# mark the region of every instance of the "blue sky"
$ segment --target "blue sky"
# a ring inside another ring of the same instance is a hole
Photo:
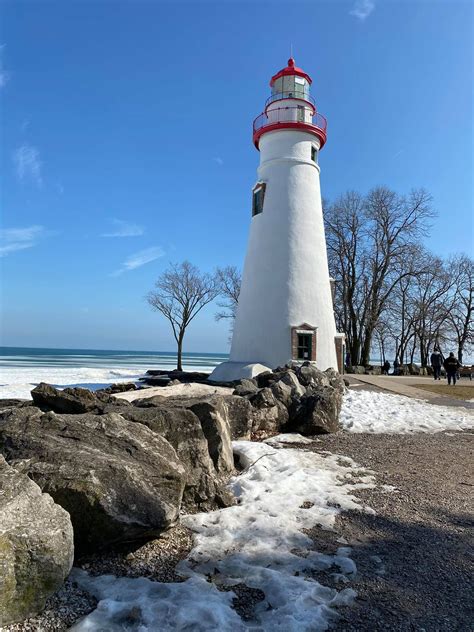
[[[174,344],[167,323],[148,308],[143,298],[169,262],[188,259],[204,270],[226,265],[242,266],[250,217],[250,195],[259,158],[251,140],[252,119],[262,111],[271,75],[286,65],[291,43],[297,64],[311,74],[318,108],[328,119],[328,142],[320,156],[322,193],[328,200],[351,188],[364,192],[381,183],[403,193],[416,186],[430,190],[438,213],[428,245],[440,255],[473,250],[472,140],[473,136],[472,3],[455,1],[391,2],[374,0],[313,2],[2,2],[0,91],[2,116],[1,272],[3,313],[1,342],[6,345],[114,349],[173,350]],[[188,351],[226,351],[228,337],[226,323],[214,323],[215,306],[209,306],[191,326],[184,345]]]

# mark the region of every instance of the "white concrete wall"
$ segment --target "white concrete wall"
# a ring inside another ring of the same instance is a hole
[[[291,328],[305,322],[317,328],[317,366],[323,370],[329,367],[337,368],[334,338],[336,333],[329,277],[320,190],[319,168],[311,159],[311,144],[319,146],[318,138],[306,132],[295,130],[281,130],[264,134],[260,140],[260,165],[257,179],[267,183],[263,212],[252,218],[247,252],[230,356],[230,362],[259,363],[274,368],[291,360]]]

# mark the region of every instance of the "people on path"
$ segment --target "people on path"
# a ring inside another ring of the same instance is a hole
[[[444,367],[446,371],[448,381],[448,385],[451,385],[451,380],[453,383],[453,385],[456,385],[456,380],[457,374],[460,364],[456,357],[455,357],[453,352],[451,352],[448,358],[445,359],[444,363]]]
[[[398,358],[395,358],[393,364],[393,375],[395,375],[395,376],[399,374],[400,362],[399,364]]]
[[[383,375],[388,375],[391,365],[389,361],[387,360],[386,359],[383,365],[382,370]]]
[[[439,349],[435,348],[432,354],[431,353],[430,361],[433,372],[434,380],[441,380],[441,369],[443,362],[441,353]]]

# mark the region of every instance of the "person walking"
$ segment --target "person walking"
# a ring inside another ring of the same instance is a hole
[[[393,364],[393,375],[397,376],[399,373],[400,364],[397,357],[396,359],[395,357]]]
[[[444,367],[446,371],[448,381],[448,385],[451,385],[451,381],[453,381],[453,385],[456,385],[456,379],[458,370],[460,366],[459,361],[455,357],[453,352],[451,352],[448,358],[445,359],[444,363]]]
[[[387,360],[386,359],[383,365],[382,370],[383,375],[388,375],[391,366],[389,361]]]
[[[434,380],[441,380],[441,368],[443,363],[441,354],[439,349],[436,347],[430,357],[430,361],[433,372]]]

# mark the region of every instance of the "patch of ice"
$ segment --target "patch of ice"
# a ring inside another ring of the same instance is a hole
[[[421,432],[435,433],[445,430],[464,430],[474,427],[474,414],[468,409],[437,406],[423,401],[403,396],[369,391],[348,391],[344,396],[340,419],[341,424],[345,430],[355,433],[384,433],[391,434]]]
[[[250,630],[292,632],[315,632],[325,629],[337,615],[336,606],[350,604],[356,594],[350,587],[339,590],[322,585],[316,578],[319,571],[327,570],[348,581],[356,574],[349,547],[340,547],[335,555],[325,555],[314,550],[313,540],[301,530],[318,525],[329,530],[342,510],[366,510],[352,494],[355,490],[374,486],[374,479],[349,458],[331,454],[318,454],[292,448],[275,449],[265,443],[234,442],[234,449],[245,471],[230,482],[239,504],[209,513],[185,516],[182,521],[195,532],[195,545],[188,558],[177,567],[186,580],[176,584],[162,584],[143,579],[117,579],[111,576],[91,577],[84,572],[76,573],[76,581],[100,600],[97,609],[73,628],[74,632],[127,629],[122,621],[135,617],[132,629],[142,632],[181,630],[205,631],[226,630],[238,632]],[[240,583],[262,590],[265,596],[255,609],[257,622],[244,622],[231,607],[233,592],[217,591],[217,586],[231,587]]]
[[[117,368],[109,369],[104,368],[74,367],[63,367],[59,368],[45,367],[12,367],[7,369],[2,367],[0,377],[0,398],[13,398],[30,399],[30,391],[41,382],[46,382],[58,388],[64,388],[68,386],[78,386],[94,390],[108,386],[113,383],[137,381],[144,369],[135,367],[121,369]]]

